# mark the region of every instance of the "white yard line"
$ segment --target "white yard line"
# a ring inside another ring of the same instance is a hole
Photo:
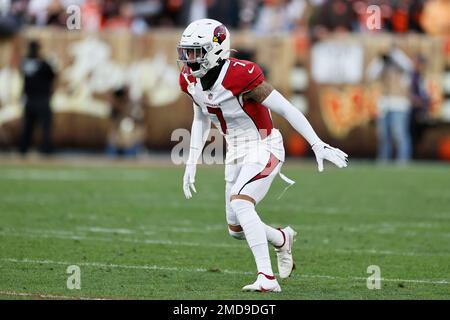
[[[396,228],[403,226],[419,226],[423,227],[426,225],[421,223],[413,224],[384,224],[366,224],[349,227],[310,225],[291,225],[294,229],[311,231],[322,230],[334,230],[341,228],[341,232],[361,233],[390,234],[394,234],[398,236],[418,236],[435,237],[450,238],[450,232],[441,232],[436,231],[428,232],[406,231],[400,231]],[[162,231],[181,233],[190,233],[221,232],[226,232],[226,225],[216,224],[206,225],[202,227],[181,227],[173,226],[167,227],[153,226],[141,227],[139,229],[114,228],[91,226],[83,226],[77,227],[77,230],[98,233],[140,234],[149,235]],[[428,230],[431,228],[431,224],[426,224]],[[273,226],[281,226],[282,224],[274,223]],[[436,225],[436,227],[441,227],[441,225]]]
[[[401,253],[389,250],[364,249],[335,249],[336,253],[350,254],[354,253],[355,254],[367,254],[388,255],[396,255],[414,257],[422,256],[426,257],[433,256],[446,257],[450,257],[450,254],[436,253],[437,254],[429,253],[422,253],[410,252],[406,251]]]
[[[295,229],[312,231],[321,230],[342,230],[342,232],[369,233],[384,233],[407,234],[412,233],[420,235],[425,233],[421,232],[404,230],[403,232],[397,229],[405,226],[412,227],[416,225],[403,224],[395,224],[391,225],[383,224],[378,225],[376,224],[363,224],[350,227],[335,225],[329,225],[325,226],[321,225],[311,225],[306,224],[302,225],[289,225]],[[200,227],[172,226],[168,227],[154,226],[140,226],[139,229],[122,229],[91,226],[86,227],[82,226],[76,228],[80,230],[94,232],[115,232],[115,230],[126,230],[131,233],[137,233],[141,231],[153,230],[159,230],[184,233],[194,233],[209,232],[226,231],[226,223],[222,224],[217,224],[203,225]],[[441,235],[446,237],[450,237],[450,232],[440,231],[437,232],[433,230],[433,234]],[[271,225],[275,227],[284,226],[281,223],[271,223]],[[431,229],[433,228],[430,224],[426,229]],[[441,227],[441,225],[435,225],[435,227]],[[420,229],[419,224],[417,225]]]
[[[177,272],[186,272],[190,273],[201,272],[206,272],[209,270],[206,268],[182,268],[166,266],[148,265],[134,265],[114,264],[94,262],[81,262],[75,263],[59,261],[47,260],[20,259],[9,258],[2,258],[0,261],[16,263],[20,263],[41,264],[48,264],[69,266],[70,265],[86,266],[90,267],[107,268],[133,269],[144,270],[170,271]],[[223,269],[221,272],[229,274],[248,275],[254,275],[254,272],[246,272]]]
[[[93,297],[86,297],[70,296],[60,295],[50,294],[34,293],[26,292],[4,291],[0,291],[0,295],[13,296],[30,297],[34,297],[44,299],[53,299],[74,300],[108,300],[108,299]]]
[[[78,227],[77,229],[82,231],[86,231],[96,233],[108,233],[127,234],[135,234],[136,232],[135,230],[123,228],[113,228],[95,227]]]
[[[69,235],[65,234],[60,234],[59,231],[53,233],[49,230],[51,232],[45,233],[41,231],[37,231],[36,234],[29,234],[17,232],[0,231],[0,235],[9,236],[23,237],[34,238],[41,238],[73,240],[77,240],[111,242],[124,242],[141,244],[158,245],[180,246],[199,247],[234,248],[246,248],[242,245],[234,245],[222,243],[194,242],[180,242],[168,240],[156,239],[140,239],[119,237],[113,238],[91,237],[80,235],[73,234]]]
[[[226,232],[226,225],[212,225],[210,226],[206,225],[202,228],[176,227],[161,227],[157,226],[153,227],[141,228],[141,230],[95,227],[78,227],[77,230],[86,231],[96,233],[120,233],[152,235],[162,231],[181,233],[198,233],[221,232]],[[395,227],[389,228],[379,227],[378,231],[376,227],[361,225],[363,226],[351,227],[342,227],[341,232],[377,234],[383,235],[408,236],[413,237],[424,236],[422,237],[450,238],[450,232],[435,232],[398,231]],[[305,225],[301,226],[297,225],[291,225],[294,229],[302,231],[316,231],[318,230],[323,231],[331,229],[334,230],[340,228],[337,226],[328,227]]]
[[[76,234],[70,231],[62,230],[39,230],[27,229],[23,232],[11,231],[0,231],[0,235],[9,236],[33,238],[56,239],[70,240],[87,241],[116,242],[123,242],[140,244],[155,245],[180,246],[197,247],[230,248],[235,248],[246,249],[246,246],[242,243],[231,244],[227,243],[196,242],[184,241],[181,242],[177,241],[158,239],[142,239],[119,237],[94,237]],[[397,252],[389,250],[367,249],[340,249],[336,248],[334,252],[342,254],[369,254],[392,255],[416,257],[450,257],[450,254],[444,253],[424,253],[408,251]]]
[[[151,265],[134,265],[112,264],[93,262],[70,262],[47,260],[19,259],[9,258],[2,258],[0,261],[13,263],[30,264],[45,264],[62,265],[66,266],[73,265],[92,267],[105,268],[134,269],[143,270],[148,270],[165,271],[190,273],[201,272],[208,272],[208,268],[185,268]],[[381,278],[381,281],[392,282],[402,282],[409,283],[446,285],[450,284],[450,281],[443,279],[397,279]],[[359,281],[367,281],[367,278],[361,277],[345,277],[325,275],[302,274],[298,275],[294,274],[293,277],[308,278],[321,278],[333,280],[352,281],[356,280]],[[254,272],[249,272],[223,269],[219,273],[242,275],[254,275]]]

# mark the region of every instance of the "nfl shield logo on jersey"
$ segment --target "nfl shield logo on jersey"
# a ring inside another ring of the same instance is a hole
[[[208,99],[211,100],[213,99],[213,94],[211,93],[208,94]]]

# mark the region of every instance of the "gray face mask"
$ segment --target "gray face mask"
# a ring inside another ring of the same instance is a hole
[[[209,43],[201,45],[188,45],[180,44],[177,46],[178,56],[177,62],[180,70],[187,72],[191,74],[197,78],[201,78],[212,68],[217,64],[212,65],[207,56],[212,54],[211,51],[214,47]]]

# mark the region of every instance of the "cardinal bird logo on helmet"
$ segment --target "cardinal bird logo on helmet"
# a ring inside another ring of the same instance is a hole
[[[226,30],[224,26],[225,25],[221,25],[217,27],[216,27],[214,31],[213,43],[214,42],[218,42],[216,43],[222,44],[222,43],[226,38]]]

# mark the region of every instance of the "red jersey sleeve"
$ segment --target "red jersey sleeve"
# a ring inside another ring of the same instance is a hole
[[[257,86],[262,83],[265,79],[262,69],[255,63],[249,61],[230,58],[230,64],[228,68],[227,73],[222,83],[223,86],[228,90],[232,91],[233,95],[237,96],[243,93],[250,91]]]

